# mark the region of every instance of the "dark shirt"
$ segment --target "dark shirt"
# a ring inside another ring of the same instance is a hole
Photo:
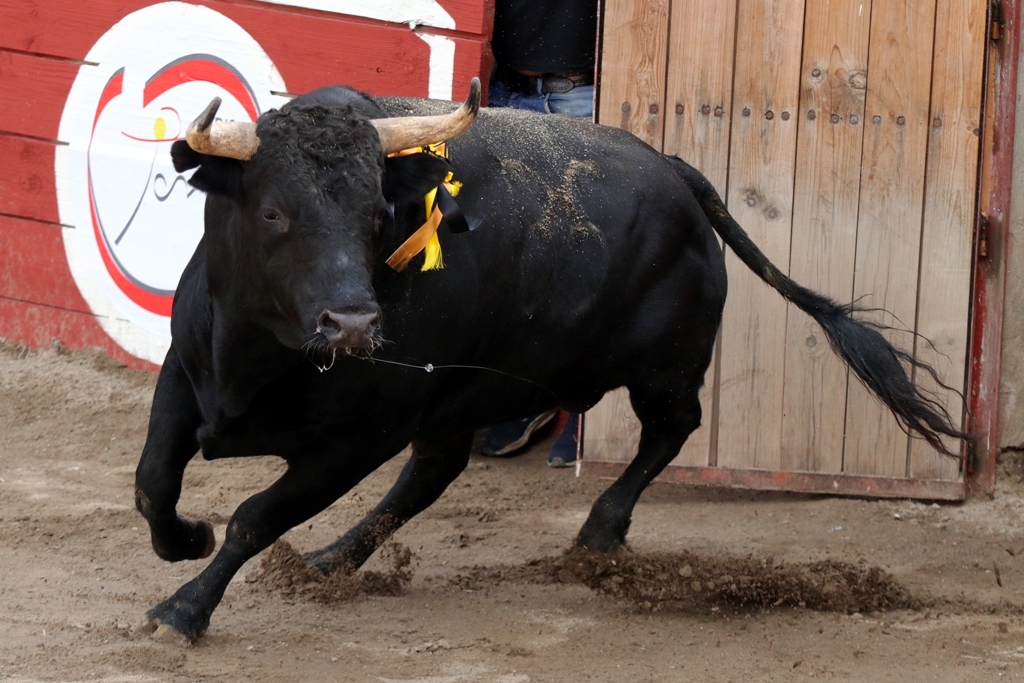
[[[598,0],[497,0],[496,4],[492,47],[496,62],[502,67],[518,71],[533,71],[548,74],[592,74],[595,63]]]

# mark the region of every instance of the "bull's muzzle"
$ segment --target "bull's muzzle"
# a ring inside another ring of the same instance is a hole
[[[357,312],[344,312],[340,313],[325,309],[317,318],[317,331],[325,336],[332,350],[372,350],[378,343],[378,334],[380,323],[380,312],[374,305],[373,310],[361,310]]]

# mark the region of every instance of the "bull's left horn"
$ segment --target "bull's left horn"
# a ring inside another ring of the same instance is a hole
[[[186,140],[191,148],[200,153],[248,161],[255,153],[260,143],[256,133],[256,122],[215,122],[214,118],[222,101],[219,97],[215,97],[203,113],[190,124],[186,132]]]
[[[449,114],[429,116],[402,117],[371,120],[378,132],[383,150],[385,155],[430,144],[446,141],[464,132],[474,121],[480,106],[481,94],[481,86],[479,78],[473,78],[467,100],[455,111]]]

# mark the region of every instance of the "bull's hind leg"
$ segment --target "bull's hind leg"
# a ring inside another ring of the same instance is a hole
[[[191,385],[172,346],[167,355],[157,383],[146,442],[136,473],[136,506],[150,525],[152,545],[158,557],[171,562],[210,556],[214,548],[213,528],[206,521],[194,521],[177,514],[176,507],[181,492],[182,478],[186,466],[199,449],[196,432],[201,422],[201,414]]]
[[[413,441],[413,454],[404,467],[397,481],[380,503],[355,526],[335,542],[306,556],[307,562],[326,573],[342,568],[351,571],[361,566],[389,536],[412,518],[435,502],[451,483],[467,467],[472,441],[472,432],[449,437]]]
[[[597,552],[613,552],[624,545],[634,506],[645,488],[676,456],[690,434],[700,425],[702,412],[698,396],[704,373],[702,368],[700,374],[681,381],[678,374],[659,375],[644,381],[629,385],[631,403],[642,425],[640,442],[637,455],[624,472],[596,501],[576,540],[577,545]]]
[[[349,454],[339,456],[321,453],[312,454],[290,462],[287,471],[269,488],[249,498],[238,507],[227,526],[225,542],[209,565],[195,578],[178,589],[173,596],[151,609],[146,615],[150,628],[166,626],[192,642],[203,634],[232,577],[244,563],[275,541],[285,532],[322,511],[381,464],[388,456],[374,457],[365,455],[373,452],[371,444],[360,444],[361,448],[353,447]]]

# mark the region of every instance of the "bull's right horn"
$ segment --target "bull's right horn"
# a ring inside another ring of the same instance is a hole
[[[215,97],[207,107],[205,111],[190,124],[186,132],[186,139],[190,147],[197,152],[240,160],[249,160],[255,153],[259,145],[255,122],[215,122],[214,118],[221,104],[221,98]]]
[[[370,122],[377,128],[383,150],[385,155],[448,140],[464,132],[474,121],[480,106],[481,94],[481,86],[479,78],[473,78],[470,85],[470,91],[466,101],[455,111],[449,114],[429,116],[417,116],[375,119]]]

